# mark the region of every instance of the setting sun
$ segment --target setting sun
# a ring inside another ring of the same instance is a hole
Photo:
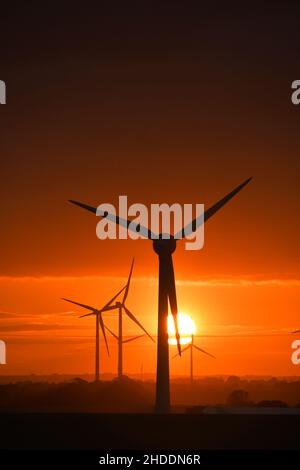
[[[180,336],[180,344],[184,345],[189,343],[192,341],[192,337],[196,332],[196,326],[194,322],[190,316],[186,314],[182,313],[178,313],[178,324]],[[174,321],[172,315],[168,315],[168,329],[169,339],[168,341],[170,345],[176,345],[175,330]]]

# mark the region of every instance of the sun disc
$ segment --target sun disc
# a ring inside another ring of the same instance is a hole
[[[178,325],[180,337],[180,344],[183,345],[188,344],[192,341],[192,337],[196,332],[196,327],[194,322],[190,316],[186,314],[182,313],[178,313]],[[176,345],[177,343],[175,335],[175,327],[173,317],[172,315],[168,315],[168,333],[169,337],[168,342],[171,345]]]

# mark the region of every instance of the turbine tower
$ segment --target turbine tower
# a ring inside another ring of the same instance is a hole
[[[151,336],[143,326],[137,319],[131,311],[126,307],[125,303],[128,296],[129,289],[133,270],[134,262],[133,258],[128,279],[127,283],[124,289],[124,295],[122,301],[119,301],[109,308],[118,310],[118,337],[108,329],[112,335],[118,339],[118,378],[121,379],[123,374],[123,346],[124,342],[128,342],[129,340],[123,340],[123,326],[122,322],[123,316],[123,312],[144,331],[145,334],[154,342],[153,338]],[[137,336],[131,340],[139,338],[141,336]]]
[[[144,336],[145,335],[139,335],[126,339],[120,339],[120,336],[116,335],[113,331],[106,326],[105,327],[109,332],[118,342],[118,380],[122,379],[123,375],[123,344],[125,344],[131,342]]]
[[[194,344],[194,335],[192,335],[192,338],[190,343],[184,348],[181,351],[182,354],[187,351],[190,350],[190,381],[192,385],[193,383],[193,350],[195,349],[215,359],[216,359],[216,357],[203,349],[200,348]],[[176,354],[174,357],[174,358],[178,356],[180,354]]]
[[[249,178],[243,182],[201,215],[201,219],[196,218],[173,237],[170,233],[169,238],[163,238],[163,234],[157,235],[147,228],[128,220],[127,220],[106,212],[102,216],[121,226],[138,233],[148,239],[153,241],[153,248],[159,259],[159,288],[158,311],[158,331],[157,354],[156,398],[155,409],[157,413],[168,413],[170,409],[169,356],[168,333],[167,328],[168,304],[170,304],[171,312],[173,316],[175,328],[178,350],[181,355],[180,344],[180,340],[177,321],[177,316],[178,312],[175,282],[172,255],[176,249],[176,243],[178,238],[183,238],[199,227],[199,223],[204,223],[218,211],[246,185],[253,179]],[[97,208],[91,206],[71,199],[70,202],[92,213],[97,214]]]
[[[96,328],[95,354],[95,381],[99,381],[100,373],[100,360],[99,355],[100,357],[99,338],[99,325],[101,328],[102,332],[105,342],[108,355],[109,355],[109,351],[108,346],[102,314],[115,308],[110,306],[115,300],[123,291],[127,287],[125,286],[106,304],[101,309],[97,309],[88,305],[77,302],[66,298],[62,298],[62,300],[66,301],[84,308],[90,311],[90,313],[78,317],[81,318],[93,315],[95,316]]]

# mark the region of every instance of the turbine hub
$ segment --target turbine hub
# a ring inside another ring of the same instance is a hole
[[[153,240],[153,248],[156,253],[161,256],[162,255],[170,255],[175,251],[176,247],[176,241],[173,236],[169,236],[169,238],[162,238],[164,234],[160,234],[158,239]]]

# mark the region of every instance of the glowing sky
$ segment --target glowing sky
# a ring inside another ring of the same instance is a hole
[[[219,280],[189,280],[177,281],[179,308],[192,316],[197,326],[196,343],[207,349],[218,358],[214,362],[205,357],[199,357],[199,362],[195,367],[195,374],[269,374],[290,375],[297,374],[297,367],[290,363],[292,337],[287,334],[298,326],[298,310],[297,305],[300,283],[295,280],[269,280],[259,281],[235,279]],[[1,302],[3,312],[1,316],[1,334],[8,344],[8,364],[1,368],[1,373],[43,373],[66,372],[75,373],[94,372],[94,322],[90,318],[78,319],[82,311],[79,307],[71,308],[59,298],[64,295],[84,303],[100,306],[126,281],[125,277],[114,279],[102,277],[30,278],[1,278],[0,283],[2,295]],[[134,276],[128,299],[128,306],[152,334],[156,333],[157,280]],[[142,362],[144,372],[155,372],[156,347],[148,339],[143,338],[137,342],[128,343],[125,350],[125,370],[129,373],[139,373]],[[114,338],[110,339],[111,357],[107,357],[102,341],[101,352],[101,367],[104,372],[116,372],[117,350]],[[182,374],[186,370],[185,357],[171,361],[172,374]],[[128,320],[124,320],[124,335],[134,335],[139,333],[137,327]],[[106,324],[117,332],[116,315],[106,314]]]
[[[193,317],[197,326],[199,344],[216,356],[216,361],[200,356],[194,374],[298,374],[298,369],[290,361],[292,337],[231,337],[235,334],[272,333],[282,335],[300,326],[299,307],[300,281],[299,248],[299,129],[300,109],[290,103],[290,84],[296,79],[299,36],[297,6],[291,11],[280,2],[252,9],[204,6],[198,2],[190,9],[174,4],[172,9],[150,3],[136,8],[105,6],[96,15],[84,7],[60,8],[59,16],[53,5],[25,6],[12,13],[7,6],[1,13],[1,78],[7,83],[7,105],[0,107],[0,213],[1,217],[0,274],[0,337],[8,343],[8,364],[0,369],[0,373],[93,372],[93,321],[77,318],[81,311],[63,303],[60,298],[64,296],[101,306],[124,282],[133,255],[136,262],[128,305],[152,333],[156,332],[157,292],[157,260],[148,241],[99,241],[95,236],[96,218],[66,202],[73,198],[96,206],[102,202],[117,203],[119,195],[127,195],[130,203],[203,203],[208,207],[246,178],[253,175],[253,182],[206,224],[204,250],[190,253],[179,246],[174,256],[179,308]],[[127,344],[124,369],[132,372],[155,370],[156,349],[147,339]],[[116,347],[112,341],[112,356],[108,360],[101,348],[104,372],[116,370]],[[172,374],[186,373],[188,357],[172,361]],[[125,332],[138,333],[129,322]],[[107,319],[114,327],[114,318]]]

